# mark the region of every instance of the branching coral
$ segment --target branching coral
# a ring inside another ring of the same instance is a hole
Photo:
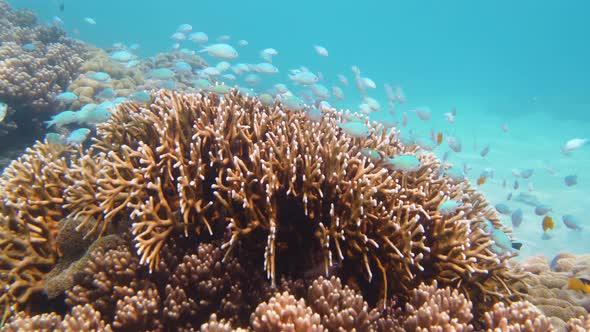
[[[280,104],[267,108],[256,99],[233,92],[224,96],[174,93],[159,90],[148,104],[126,103],[117,108],[109,121],[99,126],[97,141],[87,150],[59,160],[65,173],[51,185],[59,187],[59,205],[49,208],[48,215],[58,214],[80,222],[78,229],[88,229],[87,235],[99,236],[132,217],[131,229],[141,264],[147,264],[152,272],[157,271],[162,247],[174,236],[227,238],[222,247],[227,258],[240,246],[264,258],[264,269],[274,286],[277,273],[297,276],[302,271],[313,267],[319,259],[326,275],[333,265],[341,265],[352,275],[365,277],[357,282],[372,282],[379,291],[372,296],[385,299],[393,292],[403,297],[422,281],[437,280],[443,285],[456,285],[469,297],[482,304],[510,293],[504,259],[488,249],[492,241],[481,225],[488,219],[497,222],[485,199],[466,184],[438,176],[438,161],[432,155],[418,154],[422,165],[419,170],[409,173],[392,170],[382,159],[366,157],[363,151],[370,149],[388,157],[414,153],[414,148],[402,147],[394,133],[372,125],[368,138],[355,138],[338,127],[344,114],[327,111],[320,121],[312,121],[303,113],[284,110]],[[446,199],[456,199],[462,204],[456,213],[442,216],[437,207]],[[31,173],[18,176],[32,177]]]
[[[148,105],[126,103],[113,113],[113,118],[98,128],[99,141],[93,147],[103,152],[92,158],[105,168],[88,188],[72,188],[67,208],[73,217],[95,222],[94,230],[101,232],[113,221],[130,214],[134,221],[132,229],[141,259],[153,269],[158,260],[159,250],[173,232],[212,234],[216,223],[222,223],[232,236],[223,246],[229,251],[241,241],[266,238],[264,253],[267,275],[274,282],[277,269],[287,269],[276,260],[291,247],[310,239],[290,239],[288,234],[307,229],[313,248],[321,249],[325,271],[337,261],[354,261],[370,282],[375,270],[385,290],[404,290],[422,280],[438,279],[441,283],[476,286],[472,295],[500,297],[510,291],[500,277],[505,271],[501,260],[487,248],[492,241],[480,225],[488,218],[496,221],[484,198],[465,184],[438,177],[436,159],[427,155],[421,155],[423,167],[412,175],[390,170],[383,162],[371,160],[360,153],[362,149],[375,149],[387,157],[412,152],[398,143],[393,132],[388,133],[376,127],[367,139],[354,138],[337,128],[343,114],[327,113],[319,123],[307,119],[304,114],[284,111],[279,105],[267,109],[255,99],[234,94],[223,97],[158,92]],[[449,197],[462,201],[464,206],[454,215],[444,217],[436,210],[439,204]]]

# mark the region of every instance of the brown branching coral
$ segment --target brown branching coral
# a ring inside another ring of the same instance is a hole
[[[492,240],[482,227],[486,219],[498,222],[483,196],[463,182],[456,182],[438,175],[439,164],[432,155],[418,154],[422,165],[419,170],[409,173],[393,170],[382,159],[366,157],[363,152],[369,149],[387,157],[415,153],[414,148],[402,147],[394,133],[372,125],[368,138],[354,138],[338,127],[344,114],[330,111],[317,123],[306,117],[305,113],[284,110],[280,104],[267,108],[256,99],[233,92],[224,96],[174,93],[159,90],[148,104],[126,103],[117,108],[109,121],[98,127],[98,138],[89,149],[60,160],[65,173],[51,185],[60,187],[60,204],[49,209],[48,214],[64,214],[80,223],[78,229],[89,229],[86,235],[99,236],[132,218],[131,229],[140,263],[157,272],[162,248],[176,235],[205,239],[226,237],[222,248],[227,258],[238,248],[263,257],[265,271],[274,286],[277,273],[301,277],[301,271],[314,267],[319,258],[325,274],[335,265],[341,265],[361,283],[373,283],[374,297],[385,299],[393,292],[403,297],[422,281],[438,280],[440,284],[458,286],[466,295],[482,304],[511,294],[503,256],[499,257],[489,249]],[[442,216],[437,207],[448,198],[463,203],[456,213]]]
[[[56,239],[60,221],[65,217],[65,212],[61,207],[64,202],[64,191],[71,183],[64,178],[70,167],[64,156],[72,152],[71,148],[38,143],[34,148],[28,149],[24,155],[11,163],[0,179],[0,260],[0,286],[3,291],[0,296],[0,305],[5,319],[10,310],[16,311],[29,304],[30,297],[44,288],[43,282],[46,274],[56,262],[58,254]]]
[[[394,291],[406,289],[422,280],[438,279],[442,283],[477,289],[469,295],[498,298],[510,292],[503,280],[503,258],[495,255],[488,248],[492,241],[480,225],[487,219],[496,220],[483,197],[465,184],[438,177],[438,162],[429,155],[421,155],[423,167],[411,174],[390,170],[382,161],[372,160],[360,154],[363,149],[375,149],[387,157],[414,151],[399,145],[393,132],[388,133],[375,127],[368,139],[355,139],[338,128],[342,114],[328,112],[319,123],[307,119],[304,114],[285,111],[279,105],[267,108],[256,100],[233,93],[224,97],[176,94],[162,91],[147,105],[127,103],[114,112],[112,119],[98,128],[99,139],[93,148],[102,152],[92,158],[105,168],[88,188],[73,188],[67,208],[72,216],[93,222],[95,231],[102,232],[108,224],[130,214],[134,221],[132,230],[142,262],[154,269],[162,246],[173,233],[180,231],[186,234],[212,234],[219,223],[232,235],[223,247],[229,252],[239,243],[259,242],[262,235],[265,239],[265,270],[273,283],[278,270],[288,269],[279,259],[299,244],[310,240],[302,237],[305,232],[313,239],[312,248],[321,252],[325,271],[337,261],[354,261],[367,280],[379,279],[385,290]],[[464,203],[455,215],[443,216],[436,210],[440,203],[450,197]],[[290,233],[298,233],[299,238],[288,238]]]

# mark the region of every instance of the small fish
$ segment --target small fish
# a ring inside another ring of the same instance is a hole
[[[400,155],[393,158],[387,158],[385,164],[392,167],[395,170],[399,170],[403,172],[412,172],[417,171],[422,167],[421,163],[417,157],[413,155]]]
[[[353,137],[357,138],[361,138],[366,137],[369,135],[370,131],[368,127],[363,123],[358,121],[350,121],[352,122],[348,122],[339,124],[339,126],[344,132]]]
[[[437,132],[436,141],[437,145],[440,145],[442,143],[443,139],[443,134],[444,133],[440,132],[438,134]]]
[[[172,78],[175,74],[175,72],[167,68],[155,68],[157,69],[153,69],[148,72],[148,77],[155,79],[167,80]]]
[[[119,50],[121,51],[116,51],[112,53],[109,55],[109,59],[119,62],[128,62],[136,58],[136,56],[130,52],[125,50]]]
[[[3,122],[6,116],[8,108],[8,105],[6,103],[0,102],[0,122]]]
[[[100,72],[96,72],[88,76],[88,78],[101,82],[107,82],[111,80],[111,79],[110,75],[104,72],[98,71]]]
[[[507,195],[506,200],[509,201],[512,199],[513,193],[511,192]]]
[[[446,138],[446,142],[449,147],[455,152],[457,153],[461,152],[462,148],[462,146],[461,141],[457,138],[453,136],[447,136]]]
[[[54,98],[58,101],[63,103],[68,104],[72,103],[78,99],[78,96],[72,92],[64,92],[59,94]]]
[[[87,128],[80,128],[75,130],[68,135],[66,139],[66,143],[72,145],[76,146],[81,144],[87,139],[91,132],[91,130]]]
[[[374,89],[376,88],[376,83],[371,79],[367,77],[361,77],[361,80],[362,84],[365,88]]]
[[[402,126],[405,127],[406,127],[406,126],[408,122],[408,117],[407,112],[403,112],[402,117]]]
[[[223,43],[219,43],[217,44],[213,44],[206,47],[198,51],[200,53],[206,52],[209,55],[218,58],[226,60],[232,60],[238,58],[239,54],[231,45]]]
[[[178,61],[174,63],[174,68],[177,72],[182,73],[188,73],[192,72],[192,67],[189,63],[182,61]]]
[[[541,205],[536,206],[534,211],[536,215],[540,216],[545,215],[553,209],[549,206],[544,204],[539,204]]]
[[[108,99],[112,98],[116,96],[116,92],[114,89],[110,88],[106,88],[96,95],[99,98],[104,99]]]
[[[316,45],[315,44],[314,49],[318,55],[325,57],[328,57],[328,52],[326,48],[322,46]]]
[[[340,74],[337,75],[338,79],[343,86],[348,86],[349,84],[349,83],[347,79],[344,75]]]
[[[548,240],[552,239],[552,236],[548,233],[544,233],[541,235],[541,239],[544,240]]]
[[[219,36],[216,40],[220,43],[226,43],[230,41],[231,37],[230,35],[223,35]]]
[[[288,109],[294,111],[300,111],[304,109],[305,107],[305,103],[301,99],[296,96],[292,95],[284,97],[280,98],[281,103]]]
[[[455,213],[458,208],[462,205],[462,203],[454,200],[447,200],[445,201],[439,205],[438,210],[442,216],[447,216],[454,213]]]
[[[446,119],[450,124],[454,124],[455,122],[455,115],[451,112],[447,112],[445,113],[444,114],[444,115]]]
[[[429,108],[427,107],[419,107],[421,108],[417,108],[414,110],[419,118],[424,121],[429,121],[431,118],[431,113]]]
[[[185,34],[181,32],[175,32],[169,37],[173,40],[179,42],[186,40],[186,38],[187,38]]]
[[[511,218],[512,224],[515,227],[519,227],[521,224],[523,220],[523,213],[522,209],[518,208],[512,212]]]
[[[481,157],[484,157],[489,153],[490,149],[490,145],[487,145],[480,153]]]
[[[495,205],[495,208],[499,213],[507,215],[511,213],[509,206],[503,203],[499,203]]]
[[[50,133],[47,133],[45,137],[45,139],[47,142],[48,143],[56,145],[61,145],[65,144],[65,140],[63,136],[57,133],[52,133],[54,132]]]
[[[90,17],[86,17],[85,16],[84,21],[87,23],[91,25],[96,25],[96,21],[92,18]]]
[[[513,186],[513,187],[516,191],[519,187],[519,184],[517,180],[515,180]]]
[[[583,278],[575,277],[573,277],[568,279],[568,283],[567,288],[575,291],[582,292],[588,294],[590,294],[590,280]]]
[[[482,185],[486,183],[486,177],[484,176],[480,176],[477,180],[477,185]]]
[[[589,139],[583,138],[584,139],[577,138],[575,138],[568,141],[562,146],[561,150],[563,154],[568,155],[569,155],[570,152],[575,150],[581,147],[587,143]]]
[[[175,30],[178,32],[185,34],[191,32],[193,28],[190,24],[182,24]]]
[[[333,88],[332,86],[332,93],[338,100],[342,100],[344,99],[344,95],[342,89],[338,87],[334,86]]]
[[[254,70],[259,73],[270,74],[277,74],[279,71],[279,69],[275,66],[272,64],[267,62],[263,62],[256,65],[255,64]]]
[[[247,40],[242,40],[244,39],[240,40],[237,42],[238,46],[243,47],[248,46],[249,44]]]
[[[553,230],[555,225],[553,220],[552,217],[548,216],[545,216],[542,221],[542,227],[544,232],[547,232],[547,230]]]
[[[573,186],[577,184],[578,179],[577,175],[568,175],[564,177],[564,181],[565,185],[569,187]]]
[[[504,133],[508,133],[509,131],[509,129],[506,123],[503,123],[502,126],[502,130]]]
[[[562,216],[562,220],[565,226],[570,229],[577,230],[581,230],[582,228],[578,220],[575,216],[567,214]]]
[[[314,73],[306,71],[300,71],[293,74],[294,75],[289,75],[289,79],[299,84],[304,85],[310,85],[314,84],[318,82],[318,78]]]
[[[189,33],[188,40],[201,44],[202,43],[206,43],[208,40],[208,35],[203,32],[195,32],[190,34]]]

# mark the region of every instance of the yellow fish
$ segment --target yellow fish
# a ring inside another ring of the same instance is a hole
[[[553,219],[549,216],[545,216],[543,219],[542,223],[543,231],[545,232],[549,229],[554,229],[554,224]]]
[[[568,279],[568,284],[567,288],[572,290],[579,291],[583,292],[587,294],[590,294],[590,280],[582,278],[575,278],[573,277]]]

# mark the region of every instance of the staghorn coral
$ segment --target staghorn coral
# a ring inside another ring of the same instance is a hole
[[[468,332],[473,330],[473,326],[470,323],[473,317],[471,311],[472,307],[472,303],[456,290],[453,290],[447,287],[443,289],[438,289],[436,280],[431,287],[421,284],[418,288],[413,290],[410,302],[406,304],[406,314],[408,316],[403,325],[405,331],[461,331]]]
[[[88,149],[60,159],[65,171],[62,177],[50,179],[59,189],[59,204],[45,211],[80,222],[77,228],[88,229],[87,236],[103,235],[132,218],[131,228],[140,264],[146,264],[153,273],[158,271],[162,247],[176,235],[206,239],[226,237],[222,246],[228,258],[237,248],[262,257],[265,270],[274,287],[277,273],[301,278],[300,272],[321,264],[326,275],[334,265],[342,265],[347,274],[363,289],[375,289],[370,297],[386,299],[391,293],[403,297],[422,281],[438,280],[439,284],[456,286],[484,309],[486,303],[510,294],[509,276],[504,264],[507,256],[497,256],[489,248],[493,240],[481,227],[485,220],[498,221],[484,198],[465,182],[456,182],[438,174],[439,163],[432,155],[420,154],[422,167],[412,174],[391,170],[383,160],[372,160],[360,152],[371,148],[386,157],[414,153],[415,147],[403,147],[394,134],[373,125],[368,138],[353,138],[337,126],[345,115],[329,110],[318,123],[308,119],[304,113],[285,111],[280,104],[265,108],[257,99],[233,93],[222,96],[158,91],[149,104],[125,103],[117,108],[109,121],[99,126],[95,143]],[[442,216],[437,209],[440,202],[451,198],[463,203],[455,215]],[[43,143],[31,149],[43,155]],[[49,245],[49,252],[57,253],[56,245]],[[40,272],[39,281],[46,277]]]
[[[508,257],[498,257],[488,249],[492,241],[480,226],[486,219],[497,220],[484,198],[465,183],[438,177],[436,159],[429,155],[420,155],[423,167],[412,175],[390,170],[380,161],[373,161],[359,153],[364,148],[376,149],[384,155],[393,156],[414,151],[398,143],[393,132],[388,133],[375,127],[367,139],[353,138],[337,128],[343,114],[328,112],[320,122],[309,121],[304,114],[284,111],[279,105],[267,108],[254,99],[233,93],[224,97],[181,94],[159,91],[150,104],[126,103],[117,109],[110,120],[98,128],[99,139],[93,147],[101,153],[91,157],[106,170],[89,186],[72,188],[65,208],[75,217],[94,224],[93,230],[102,232],[113,221],[131,214],[133,222],[132,229],[142,261],[154,269],[162,246],[171,235],[179,231],[185,234],[212,234],[219,223],[230,231],[232,237],[222,246],[230,252],[238,243],[252,246],[252,251],[263,250],[267,275],[274,284],[277,269],[292,272],[279,258],[290,256],[299,243],[314,241],[302,255],[314,256],[321,252],[325,272],[337,261],[352,261],[368,282],[378,278],[383,287],[380,295],[385,298],[388,292],[404,291],[424,280],[438,279],[442,284],[455,284],[486,301],[509,294],[503,262]],[[455,215],[443,216],[437,211],[438,205],[447,198],[462,200],[463,206]],[[294,270],[309,267],[309,256],[291,265]],[[256,249],[261,241],[267,242],[265,248]]]
[[[11,310],[15,312],[28,305],[31,296],[43,289],[45,276],[55,263],[58,255],[56,239],[59,228],[59,221],[65,217],[65,212],[61,207],[64,202],[64,191],[71,183],[64,178],[70,167],[63,156],[73,152],[72,148],[38,143],[35,147],[27,150],[24,155],[11,163],[0,179],[0,260],[0,287],[4,290],[0,296],[0,306],[5,319]]]

